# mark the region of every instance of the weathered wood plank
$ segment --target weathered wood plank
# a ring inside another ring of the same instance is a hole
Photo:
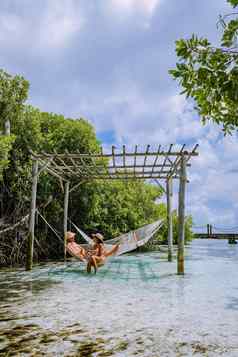
[[[65,184],[65,188],[64,203],[64,220],[63,224],[64,228],[64,258],[66,261],[66,233],[68,230],[68,212],[69,196],[69,192],[70,184],[68,180]]]
[[[165,180],[168,178],[166,174],[166,176],[153,175],[145,176],[137,176],[139,175],[134,176],[132,175],[128,177],[128,175],[126,176],[115,176],[111,177],[103,176],[98,176],[84,177],[85,183],[86,181],[97,180],[124,180],[129,179],[127,180],[132,180],[143,179],[141,180],[150,179],[161,179]],[[177,175],[172,177],[174,178],[172,179],[178,179],[181,177]]]
[[[173,233],[172,214],[172,194],[173,196],[172,187],[172,180],[171,178],[166,180],[166,188],[167,206],[167,215],[168,233],[168,261],[171,262],[172,262],[173,258]]]
[[[10,136],[11,134],[11,126],[10,121],[11,120],[7,119],[4,124],[4,132],[5,136]]]
[[[180,174],[179,191],[179,197],[178,218],[178,245],[177,266],[177,272],[180,276],[184,274],[184,244],[185,222],[185,200],[186,180],[187,182],[186,173],[186,160],[185,156],[182,156],[181,161],[181,170]]]
[[[37,160],[33,160],[32,171],[32,185],[31,202],[30,213],[29,226],[29,230],[27,242],[26,266],[26,270],[31,270],[32,268],[33,263],[34,243],[34,235],[35,225],[36,205],[37,190],[38,172],[38,162]]]
[[[187,152],[182,153],[179,151],[172,151],[170,152],[166,151],[162,151],[158,153],[156,152],[151,152],[146,155],[149,156],[157,156],[155,155],[164,156],[193,156],[198,156],[197,152]],[[112,153],[105,153],[101,154],[95,153],[91,154],[82,154],[72,153],[70,154],[72,158],[88,158],[92,157],[99,158],[110,158],[113,156]],[[131,157],[137,156],[138,157],[143,157],[145,156],[145,152],[137,152],[136,154],[133,152],[128,152],[127,151],[126,156]],[[50,157],[54,155],[53,153],[43,154],[38,154],[34,153],[34,157],[37,158],[41,158]],[[67,155],[58,153],[56,157],[67,158]],[[123,157],[124,153],[115,153],[114,157]]]

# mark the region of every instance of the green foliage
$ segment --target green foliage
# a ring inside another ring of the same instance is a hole
[[[186,94],[187,97],[194,99],[196,104],[195,107],[204,122],[211,120],[218,124],[222,124],[224,133],[230,133],[238,127],[238,50],[236,46],[238,31],[238,21],[236,12],[220,18],[219,24],[223,26],[223,33],[221,41],[221,48],[214,48],[206,38],[200,38],[194,35],[189,39],[181,39],[176,42],[176,51],[179,61],[176,65],[176,68],[169,71],[173,78],[178,80],[183,89],[182,94]],[[229,1],[234,7],[238,6],[238,1]],[[225,21],[229,17],[229,23]]]
[[[23,77],[19,76],[12,76],[4,71],[0,69],[0,131],[3,131],[6,120],[13,122],[17,119],[23,108],[23,102],[27,99],[28,87],[28,83]],[[9,159],[9,154],[16,136],[13,135],[6,137],[2,135],[0,137],[0,179],[2,182],[3,176],[3,172],[8,166],[10,158]]]
[[[106,238],[110,238],[137,228],[165,216],[165,205],[154,202],[163,195],[161,191],[157,186],[136,181],[98,182],[82,186],[80,191],[74,195],[73,200],[75,200],[80,208],[73,213],[72,219],[89,232],[98,230],[104,233]]]
[[[6,119],[13,121],[17,118],[23,107],[23,104],[27,98],[29,85],[27,81],[23,77],[19,76],[12,76],[0,69],[0,118],[2,127]]]
[[[192,218],[191,216],[187,216],[185,220],[185,243],[186,243],[190,242],[193,238],[192,225]],[[157,237],[158,241],[164,244],[167,244],[168,231],[168,227],[167,220],[159,232]],[[177,244],[178,236],[178,216],[176,212],[174,212],[172,217],[173,231],[173,240],[174,244]]]
[[[238,0],[228,0],[228,4],[229,3],[234,7],[238,6]]]
[[[65,119],[62,115],[58,115],[50,113],[43,113],[36,109],[30,106],[25,106],[21,113],[12,125],[12,131],[15,135],[16,139],[14,143],[11,158],[11,164],[6,173],[7,182],[14,196],[15,204],[18,202],[25,202],[29,204],[31,188],[31,165],[30,150],[37,152],[42,151],[54,153],[54,151],[63,152],[66,150],[73,152],[77,151],[82,152],[95,151],[99,150],[99,146],[94,129],[85,119]],[[46,174],[41,176],[38,191],[38,202],[43,204],[50,192],[54,192],[58,199],[62,199],[62,194],[58,181]]]
[[[238,19],[233,19],[235,20],[232,20],[227,24],[223,22],[224,28],[225,28],[224,31],[222,38],[222,46],[227,47],[231,47],[236,45],[236,43],[238,32]]]
[[[192,224],[192,218],[191,216],[187,216],[185,222],[185,242],[186,244],[193,240]],[[178,238],[178,217],[175,213],[173,216],[173,229],[174,243],[177,244]]]
[[[40,118],[41,131],[43,134],[44,139],[42,144],[43,148],[46,152],[52,152],[55,150],[60,153],[61,152],[65,152],[66,148],[70,152],[74,152],[78,151],[82,153],[91,151],[95,152],[99,151],[99,142],[97,141],[95,131],[91,124],[89,124],[86,120],[82,119],[67,119],[63,116],[50,113],[41,113]]]
[[[1,135],[0,138],[0,181],[2,181],[3,177],[3,171],[7,169],[9,162],[8,156],[10,151],[12,147],[13,141],[14,143],[15,138],[13,135],[9,136],[5,136]]]

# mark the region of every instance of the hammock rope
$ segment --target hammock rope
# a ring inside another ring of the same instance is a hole
[[[38,213],[41,218],[52,231],[54,233],[61,243],[64,243],[64,238],[63,240],[59,233],[54,229],[56,228],[53,228],[45,218],[39,211],[38,209],[37,211]]]

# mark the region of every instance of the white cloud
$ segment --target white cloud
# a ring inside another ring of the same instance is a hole
[[[13,14],[5,14],[0,16],[1,34],[1,39],[3,39],[4,32],[8,34],[17,34],[17,33],[19,30],[19,28],[21,32],[22,23],[19,18],[19,17]]]
[[[132,26],[138,25],[142,28],[146,30],[150,29],[150,21],[155,12],[162,2],[162,0],[108,0],[106,7],[105,5],[105,10],[108,15],[113,17],[114,21],[120,24],[131,21],[133,16],[133,22],[130,23],[134,25]]]
[[[59,48],[66,47],[74,35],[80,31],[83,26],[85,20],[82,15],[82,11],[79,6],[75,6],[75,2],[71,0],[61,0],[60,2],[54,1],[49,2],[43,17],[41,19],[40,23],[38,37],[39,35],[39,42],[41,47],[47,46],[49,48]]]
[[[133,11],[138,10],[142,12],[147,15],[152,15],[152,14],[156,8],[161,2],[161,0],[111,0],[110,2],[112,7],[115,9],[126,12],[130,12]]]
[[[237,166],[237,155],[236,155],[238,143],[237,136],[217,139],[220,129],[210,123],[207,134],[197,139],[200,145],[199,150],[199,157],[194,160],[191,177],[191,187],[188,187],[189,193],[189,210],[193,215],[197,223],[209,223],[221,226],[229,226],[236,225],[238,217],[237,207],[238,197],[238,185],[237,174],[230,169]],[[213,140],[208,140],[211,131],[216,132]]]
[[[0,42],[1,46],[12,47],[10,46],[14,43],[18,44],[23,35],[27,34],[27,27],[23,20],[18,16],[14,14],[8,13],[2,13],[0,16]]]
[[[170,96],[164,95],[165,96],[151,93],[148,95],[142,91],[136,84],[123,78],[121,82],[115,84],[113,92],[107,97],[103,99],[97,98],[95,103],[91,100],[88,104],[92,112],[94,108],[98,108],[97,100],[102,100],[103,110],[111,113],[110,117],[106,117],[100,120],[97,119],[98,115],[95,112],[95,119],[94,123],[98,131],[102,131],[109,127],[115,131],[116,137],[118,142],[135,143],[145,144],[149,142],[153,144],[159,143],[166,144],[180,141],[196,140],[207,129],[201,125],[198,119],[194,118],[194,112],[192,115],[184,97],[174,94]]]
[[[42,55],[48,55],[49,51],[61,50],[68,46],[76,34],[82,29],[85,22],[81,7],[72,0],[62,0],[59,2],[55,0],[46,2],[46,7],[42,6],[37,13],[31,12],[29,7],[30,14],[28,17],[26,13],[20,13],[15,14],[11,10],[2,12],[0,16],[0,43],[3,48],[20,48],[24,51],[32,53],[38,52]]]

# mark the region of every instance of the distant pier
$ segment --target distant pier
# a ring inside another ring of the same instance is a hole
[[[238,240],[238,233],[214,233],[210,234],[204,233],[194,233],[194,237],[198,239],[228,239],[233,239]]]
[[[206,230],[206,232],[198,233],[194,233],[194,237],[200,239],[219,239],[238,240],[238,233],[234,232],[234,230],[236,229],[227,227],[222,229],[218,227],[214,226],[210,225],[212,224],[208,224],[204,226],[200,226],[199,228],[205,228]],[[195,225],[194,228],[197,228]],[[234,227],[236,228],[238,228],[238,227]],[[233,232],[230,231],[233,230]]]

